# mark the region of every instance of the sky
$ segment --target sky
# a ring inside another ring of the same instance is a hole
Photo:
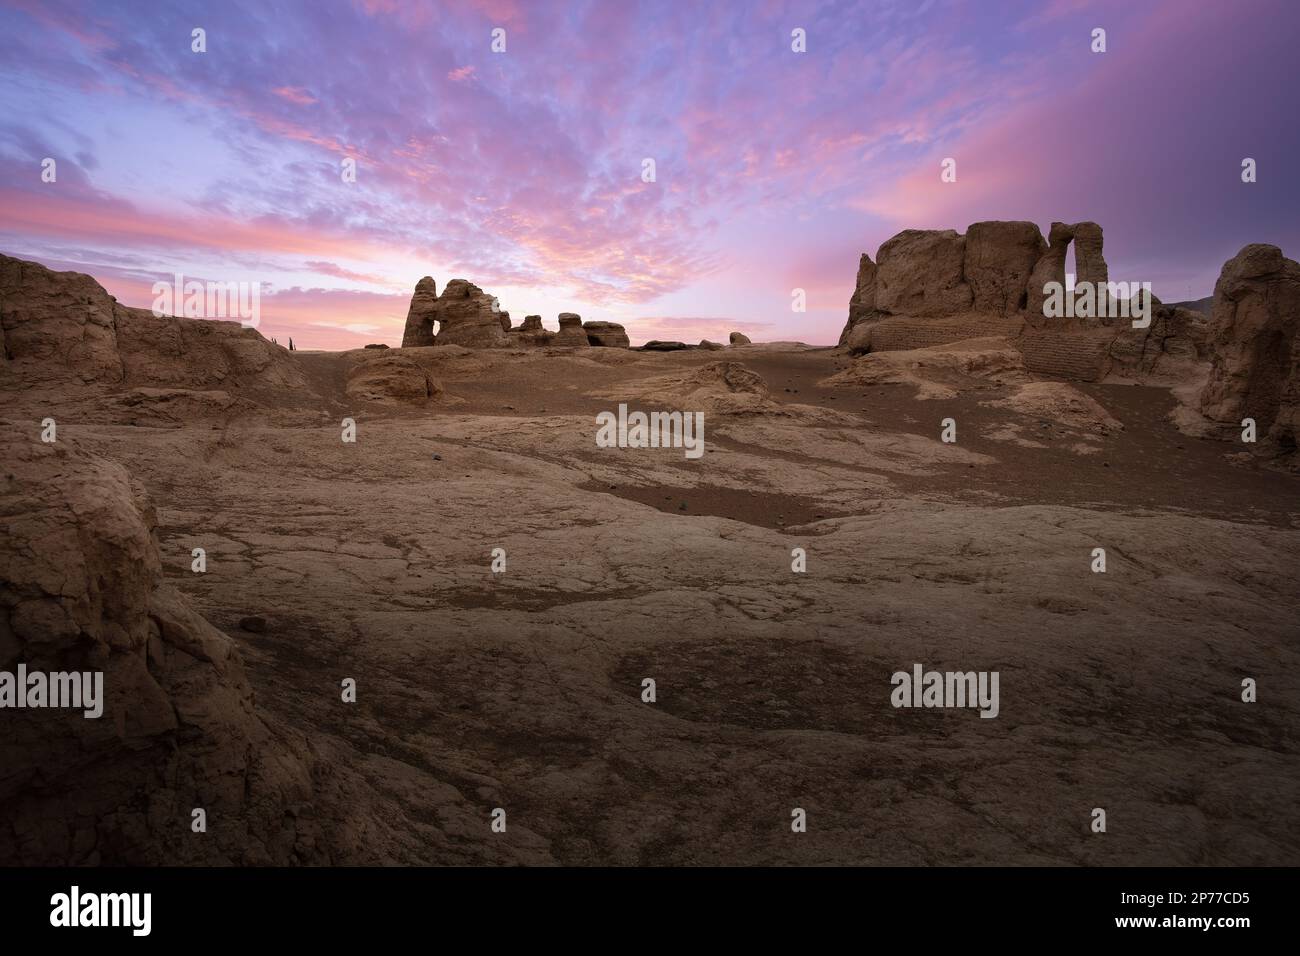
[[[262,334],[303,348],[344,349],[379,341],[398,346],[415,281],[466,278],[497,296],[516,324],[535,313],[552,329],[561,310],[626,325],[634,344],[650,339],[723,340],[734,329],[756,339],[833,344],[844,324],[859,257],[904,228],[957,228],[985,219],[1100,222],[1112,281],[1148,281],[1165,302],[1209,296],[1222,264],[1248,242],[1273,242],[1294,259],[1300,251],[1297,66],[1300,6],[1295,0],[886,0],[867,2],[473,0],[454,4],[364,0],[70,3],[59,0],[0,0],[0,252],[92,275],[124,304],[150,307],[156,280],[243,281],[260,285]],[[1257,182],[1242,183],[1242,159],[1256,160]],[[941,181],[944,159],[956,160],[956,181]],[[1105,29],[1106,52],[1092,52],[1096,28]],[[803,289],[807,311],[793,311],[794,289]],[[42,178],[45,159],[55,160],[55,181]],[[205,52],[195,52],[194,29],[204,30]]]

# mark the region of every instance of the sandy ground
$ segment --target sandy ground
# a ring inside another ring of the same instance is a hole
[[[935,372],[945,398],[920,399],[913,384],[829,384],[855,361],[831,350],[740,348],[724,352],[449,355],[437,376],[446,392],[427,406],[348,402],[338,355],[296,352],[318,395],[284,396],[283,408],[172,428],[85,407],[59,426],[86,448],[124,462],[154,498],[167,574],[201,612],[240,643],[260,707],[320,742],[387,805],[391,830],[375,834],[365,861],[605,864],[1300,864],[1300,499],[1295,478],[1234,459],[1231,446],[1184,437],[1165,420],[1175,402],[1167,390],[1129,385],[1068,386],[1075,413],[1050,418],[1023,381]],[[692,462],[678,449],[596,448],[594,415],[617,407],[660,408],[666,384],[718,361],[740,362],[769,388],[748,410],[706,414],[706,454]],[[929,669],[1000,672],[1000,713],[892,708],[890,675],[918,663]],[[191,548],[207,549],[208,573],[190,573]],[[341,417],[356,418],[357,443],[340,442]],[[357,679],[358,703],[340,701],[340,680]],[[939,442],[941,419],[956,419],[957,443]],[[507,833],[491,833],[488,814],[506,808]],[[1258,680],[1259,702],[1241,702],[1244,677]],[[807,810],[807,833],[791,832],[791,809]],[[1107,573],[1090,571],[1095,547],[1107,549]],[[490,572],[492,549],[506,549],[506,573]],[[807,573],[791,572],[794,547],[807,550]],[[1089,830],[1096,807],[1106,809],[1106,833]],[[239,628],[253,614],[268,621],[262,634]],[[657,682],[657,702],[641,701],[643,679]]]

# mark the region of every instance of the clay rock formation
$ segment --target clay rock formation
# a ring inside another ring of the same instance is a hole
[[[1001,384],[1023,381],[1023,358],[1018,350],[1003,337],[968,338],[957,342],[914,350],[875,350],[864,360],[854,364],[819,383],[824,386],[839,387],[890,384],[910,385],[916,388],[916,398],[924,400],[956,398],[965,387],[985,388],[990,381]],[[852,335],[869,334],[870,326],[863,324]]]
[[[723,344],[706,339],[702,339],[697,347],[698,349],[711,351],[722,350],[726,348]]]
[[[1164,304],[1152,294],[1151,323],[1147,329],[1134,328],[1129,324],[1121,325],[1107,350],[1110,361],[1107,374],[1149,380],[1181,381],[1194,377],[1196,363],[1207,361],[1209,354],[1209,322],[1205,316],[1193,310]]]
[[[742,333],[737,331],[730,332],[729,341],[731,346],[741,346],[753,344],[747,336]]]
[[[630,340],[624,328],[621,324],[605,321],[589,321],[582,324],[589,345],[594,346],[625,348],[630,347]]]
[[[0,383],[15,383],[26,387],[44,385],[105,386],[273,391],[305,386],[303,375],[287,350],[270,343],[253,328],[244,328],[239,322],[156,316],[149,310],[122,306],[90,276],[72,272],[54,272],[39,264],[0,255],[0,326],[3,330],[4,351],[0,366]]]
[[[867,253],[861,253],[854,292],[850,299],[848,320],[841,334],[838,345],[845,346],[853,329],[876,314],[875,300],[877,267]]]
[[[973,300],[971,289],[965,278],[964,266],[966,237],[953,230],[909,230],[899,233],[881,246],[877,259],[875,306],[879,311],[897,315],[928,316],[948,315],[969,311]]]
[[[993,222],[972,223],[964,236],[952,230],[905,230],[882,245],[873,273],[870,257],[861,258],[857,283],[839,345],[856,356],[872,352],[932,348],[964,340],[994,336],[1014,343],[1022,351],[1028,371],[1085,381],[1099,381],[1108,375],[1164,380],[1196,374],[1193,364],[1205,357],[1206,326],[1192,312],[1163,306],[1152,296],[1151,324],[1146,328],[1133,328],[1130,317],[1044,317],[1044,286],[1055,281],[1065,288],[1067,249],[1075,245],[1079,283],[1089,283],[1103,304],[1108,297],[1108,270],[1103,254],[1103,230],[1095,222],[1053,223],[1046,243],[1034,222]]]
[[[657,340],[649,340],[640,348],[644,351],[673,351],[686,350],[692,348],[687,344],[679,341]]]
[[[436,331],[433,324],[437,319],[437,296],[435,279],[427,275],[417,282],[409,307],[402,342],[403,347],[430,346],[434,344]]]
[[[1043,318],[1043,309],[1046,296],[1043,290],[1050,283],[1055,282],[1064,287],[1066,280],[1066,265],[1068,249],[1074,237],[1074,227],[1061,222],[1052,222],[1049,233],[1048,246],[1033,267],[1027,284],[1026,295],[1026,319],[1033,325],[1043,324],[1039,319]]]
[[[762,377],[739,362],[729,361],[715,361],[697,368],[655,377],[622,386],[616,391],[594,393],[611,399],[626,400],[630,395],[646,405],[690,412],[748,415],[759,412],[776,413],[781,406],[771,400],[769,387]]]
[[[579,315],[567,312],[559,314],[559,332],[544,329],[540,315],[527,315],[519,328],[511,328],[509,312],[501,311],[497,299],[467,280],[454,279],[445,287],[441,296],[436,296],[434,279],[426,276],[419,281],[411,300],[402,343],[403,347],[454,345],[471,348],[596,347],[629,348],[630,340],[623,326],[617,323],[604,321],[583,322]]]
[[[216,419],[228,421],[241,415],[252,414],[258,409],[256,404],[222,390],[175,389],[145,387],[134,389],[114,396],[108,406],[122,412],[118,417],[134,425],[146,425],[164,427],[184,427],[200,421]]]
[[[1021,323],[1042,326],[1043,284],[1053,281],[1064,284],[1067,249],[1075,242],[1081,280],[1106,282],[1107,269],[1102,254],[1102,229],[1094,223],[1054,223],[1047,243],[1035,223],[1024,221],[989,221],[972,223],[964,235],[952,230],[904,230],[881,245],[875,265],[865,253],[860,260],[857,280],[839,345],[849,346],[852,332],[865,324],[889,323],[881,336],[858,334],[854,348],[912,348],[952,341],[969,334],[1016,334]]]
[[[1103,230],[1097,223],[1085,221],[1072,225],[1076,264],[1075,284],[1089,283],[1095,286],[1104,286],[1108,281],[1108,269],[1103,254]]]
[[[436,301],[435,318],[439,325],[435,340],[436,345],[459,345],[472,348],[508,347],[509,343],[510,318],[508,312],[501,311],[497,299],[467,280],[453,278]]]
[[[847,348],[850,353],[856,355],[865,354],[871,351],[872,339],[872,322],[865,320],[860,320],[856,325],[851,327],[847,326],[841,335],[839,346]]]
[[[0,256],[0,324],[4,331],[5,370],[28,366],[26,378],[55,377],[56,370],[73,374],[85,382],[118,382],[125,376],[117,341],[116,302],[91,276],[72,272],[56,273],[37,263]]]
[[[258,716],[240,658],[228,637],[208,624],[165,579],[154,537],[153,508],[121,466],[81,452],[64,440],[43,445],[27,424],[0,423],[0,451],[6,464],[0,506],[5,532],[0,538],[0,668],[13,674],[21,661],[30,672],[102,672],[103,716],[87,720],[80,709],[6,709],[0,747],[0,865],[49,865],[193,863],[228,864],[306,862],[318,857],[304,810],[313,796],[307,748]],[[193,807],[203,807],[215,825],[199,838],[189,829]]]
[[[762,377],[739,362],[721,361],[710,363],[687,375],[681,388],[674,393],[675,404],[683,409],[700,410],[719,413],[741,413],[754,411],[767,402],[770,389]]]
[[[971,289],[973,311],[1008,316],[1024,310],[1027,302],[1027,284],[1036,265],[1048,248],[1036,224],[1025,221],[972,223],[966,234],[963,274]]]
[[[346,393],[349,398],[369,401],[410,403],[430,400],[441,394],[442,387],[430,377],[424,368],[411,358],[390,350],[377,356],[363,354],[363,359],[349,369],[346,380]]]
[[[537,315],[530,315],[525,317],[521,327],[510,329],[509,336],[512,346],[527,348],[551,345],[555,334],[543,327],[541,317]]]
[[[1049,421],[1060,427],[1104,437],[1123,430],[1123,425],[1095,400],[1065,382],[1045,382],[1021,383],[1009,396],[981,404],[986,406],[1010,409],[1040,421]]]
[[[1108,268],[1103,255],[1103,228],[1095,222],[1085,221],[1072,224],[1053,222],[1050,229],[1048,247],[1034,266],[1028,283],[1025,310],[1028,324],[1035,327],[1070,325],[1077,328],[1083,325],[1112,324],[1109,318],[1068,320],[1061,318],[1047,318],[1044,314],[1045,286],[1054,281],[1064,287],[1066,280],[1066,261],[1068,248],[1073,244],[1076,262],[1075,286],[1077,290],[1085,283],[1091,286],[1100,296],[1108,281]]]
[[[550,343],[555,346],[568,347],[587,347],[589,344],[586,332],[584,331],[581,318],[578,314],[565,312],[558,315],[559,329]]]
[[[1258,435],[1280,452],[1294,451],[1300,419],[1300,266],[1274,245],[1250,244],[1225,263],[1215,287],[1211,321],[1211,372],[1200,398],[1200,410],[1210,420],[1238,428],[1246,417],[1255,419]]]

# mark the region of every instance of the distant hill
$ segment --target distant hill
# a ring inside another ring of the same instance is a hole
[[[1211,313],[1211,309],[1213,300],[1213,296],[1208,296],[1201,299],[1172,303],[1173,306],[1184,308],[1199,312],[1208,317]]]

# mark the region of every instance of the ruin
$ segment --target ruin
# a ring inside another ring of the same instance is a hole
[[[1294,452],[1300,420],[1300,336],[1296,335],[1300,318],[1300,264],[1284,257],[1278,246],[1251,243],[1225,263],[1215,287],[1211,317],[1210,376],[1200,395],[1200,412],[1212,421],[1225,424],[1235,433],[1245,418],[1254,419],[1261,435],[1277,453]]]
[[[1189,310],[1163,306],[1153,295],[1144,301],[1141,321],[1136,328],[1129,322],[1130,302],[1109,302],[1112,287],[1103,251],[1103,230],[1096,222],[1053,223],[1046,241],[1035,223],[1024,221],[990,221],[971,224],[964,235],[953,230],[904,230],[881,245],[876,262],[863,252],[840,344],[855,354],[925,348],[986,336],[1004,337],[1020,350],[1027,371],[1082,381],[1098,381],[1114,372],[1147,375],[1176,373],[1179,360],[1205,356],[1204,322]],[[1067,251],[1074,245],[1078,282],[1063,304],[1048,293],[1065,288]],[[1174,359],[1160,362],[1166,352]]]
[[[630,341],[622,324],[605,321],[583,322],[579,314],[567,312],[558,315],[559,331],[544,329],[540,315],[526,315],[522,326],[512,327],[509,312],[501,310],[498,299],[467,280],[453,278],[440,295],[436,295],[436,282],[428,275],[417,282],[409,307],[402,342],[403,348],[445,345],[457,345],[473,348],[587,347],[592,346],[628,348]]]

